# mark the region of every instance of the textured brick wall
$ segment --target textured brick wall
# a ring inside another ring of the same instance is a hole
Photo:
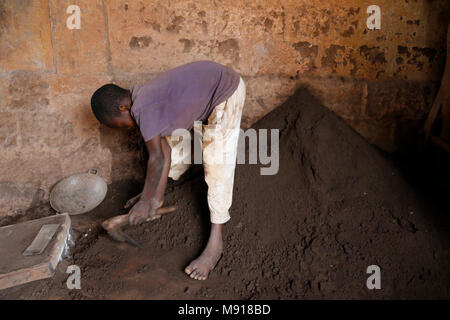
[[[401,0],[358,0],[280,0],[276,1],[216,0],[160,1],[54,0],[0,1],[0,198],[1,214],[11,214],[46,196],[52,185],[62,177],[96,166],[109,182],[143,176],[139,164],[137,136],[132,133],[119,133],[99,125],[91,114],[89,100],[94,90],[105,82],[113,81],[125,87],[154,78],[158,73],[181,64],[200,59],[211,59],[230,66],[242,74],[247,83],[248,94],[243,121],[245,128],[278,106],[300,86],[306,86],[329,108],[334,111],[371,142],[388,151],[397,151],[414,142],[432,102],[444,64],[446,21],[449,11],[449,1]],[[374,3],[381,8],[381,30],[368,30],[366,8]],[[70,14],[66,12],[68,5],[78,5],[81,11],[81,29],[68,29],[66,22]]]

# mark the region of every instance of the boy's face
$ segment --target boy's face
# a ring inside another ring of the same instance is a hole
[[[108,124],[109,127],[116,128],[120,128],[131,129],[135,127],[136,125],[129,112],[128,110],[125,114],[123,111],[121,115],[122,116],[113,118]]]
[[[119,107],[120,115],[111,119],[111,120],[108,124],[109,127],[116,128],[121,128],[130,129],[135,128],[136,124],[131,115],[131,107],[132,103],[130,98],[125,98],[127,99],[124,99]]]

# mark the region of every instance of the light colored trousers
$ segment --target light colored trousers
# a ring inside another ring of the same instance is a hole
[[[236,160],[240,126],[243,108],[245,100],[246,88],[242,78],[240,78],[240,82],[236,90],[227,100],[216,106],[208,118],[208,123],[204,125],[194,126],[194,130],[197,136],[201,136],[202,163],[204,168],[205,180],[208,186],[207,200],[210,212],[210,217],[211,223],[220,224],[227,222],[230,218],[229,212],[232,202],[232,198]],[[191,161],[190,142],[188,148],[179,137],[173,135],[165,137],[171,147],[171,163],[169,175],[172,179],[177,180],[189,168]]]

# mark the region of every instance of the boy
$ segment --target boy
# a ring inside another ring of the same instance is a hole
[[[235,164],[241,118],[246,89],[242,78],[232,69],[211,61],[197,61],[167,71],[148,83],[134,86],[130,91],[111,84],[104,85],[93,94],[91,101],[92,110],[98,120],[109,127],[122,128],[131,128],[137,125],[144,139],[149,155],[145,184],[141,194],[127,202],[126,207],[132,206],[129,212],[129,221],[131,225],[137,225],[149,219],[157,218],[156,209],[162,206],[168,176],[176,180],[190,167],[178,157],[182,151],[180,140],[171,135],[175,129],[192,130],[195,121],[201,121],[203,163],[208,191],[207,198],[210,212],[211,228],[209,239],[203,252],[185,268],[185,272],[192,278],[199,280],[205,280],[222,255],[222,227],[230,218],[228,210],[231,206]],[[225,153],[227,161],[217,161],[218,153]]]

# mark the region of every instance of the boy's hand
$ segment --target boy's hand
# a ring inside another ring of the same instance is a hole
[[[156,210],[160,204],[154,201],[144,200],[140,200],[132,207],[129,213],[129,224],[133,226],[140,224],[147,221],[156,219],[160,217],[156,214]]]

